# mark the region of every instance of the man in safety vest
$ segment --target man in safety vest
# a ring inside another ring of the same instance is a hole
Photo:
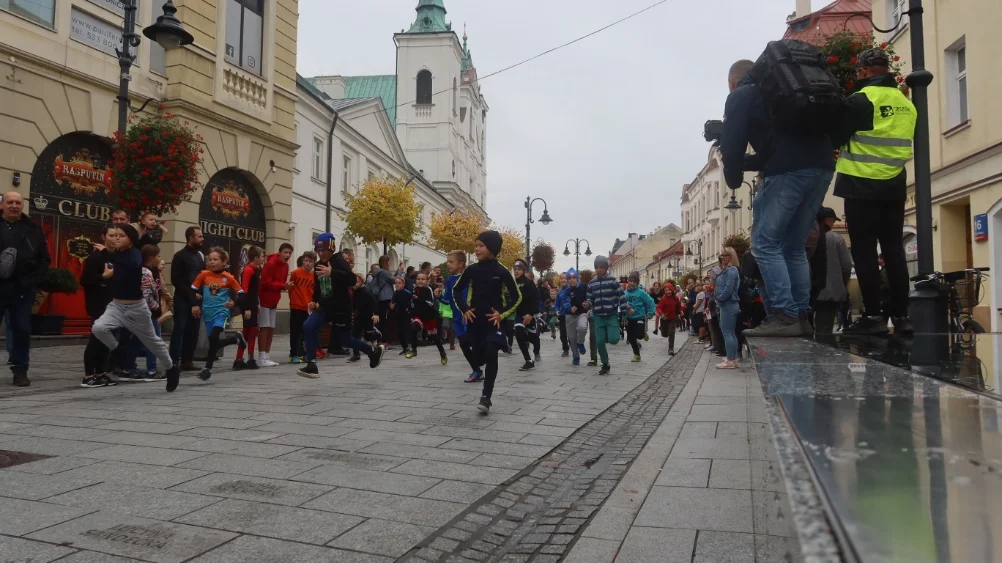
[[[841,146],[836,168],[838,174],[834,194],[844,199],[844,212],[851,244],[851,251],[864,303],[864,314],[852,325],[844,329],[843,334],[887,334],[887,317],[892,319],[897,333],[910,333],[912,329],[908,316],[909,277],[902,239],[907,182],[905,164],[911,157],[917,113],[913,104],[900,90],[894,76],[890,73],[888,55],[880,49],[869,49],[857,55],[857,93],[849,97],[843,123],[832,139],[835,146]],[[881,307],[881,277],[878,261],[878,242],[882,251],[891,288],[890,297],[883,311]]]

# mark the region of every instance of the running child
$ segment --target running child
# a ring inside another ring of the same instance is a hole
[[[586,306],[591,311],[594,321],[596,337],[596,344],[602,365],[598,375],[608,375],[611,370],[608,357],[607,344],[617,344],[620,339],[620,325],[619,318],[621,309],[625,309],[625,298],[619,282],[615,277],[608,275],[609,267],[609,259],[603,256],[597,256],[594,263],[597,276],[588,284]]]
[[[473,370],[464,381],[468,384],[483,380],[484,376],[470,343],[468,329],[462,313],[457,304],[458,301],[467,301],[467,291],[456,292],[455,286],[466,268],[467,260],[466,252],[459,250],[449,252],[447,259],[447,265],[450,274],[445,283],[445,289],[443,293],[443,300],[449,303],[453,314],[453,330],[459,341],[461,351]]]
[[[167,346],[156,334],[148,307],[143,299],[141,286],[142,270],[142,255],[136,247],[140,236],[132,225],[124,224],[108,232],[110,266],[106,266],[106,271],[111,270],[110,283],[112,300],[92,328],[92,333],[112,352],[117,348],[119,343],[114,333],[115,329],[124,328],[141,341],[149,351],[155,354],[160,365],[168,368],[166,374],[168,392],[175,391],[179,381],[179,367],[174,365]]]
[[[448,341],[450,351],[455,349],[455,334],[453,326],[453,311],[450,303],[445,300],[445,288],[444,284],[436,284],[435,290],[435,296],[437,300],[439,312],[439,317],[442,323],[441,330],[444,336],[443,342]]]
[[[245,346],[239,346],[236,353],[236,358],[232,366],[233,370],[252,369],[259,369],[254,354],[254,347],[258,331],[259,295],[261,272],[264,262],[264,252],[262,248],[252,245],[248,250],[248,263],[241,274],[241,286],[244,292],[243,301],[243,322],[242,335],[247,344],[246,350],[249,360],[245,362],[244,357]]]
[[[539,313],[539,298],[538,291],[534,283],[526,274],[528,267],[524,260],[519,259],[514,262],[513,268],[515,280],[521,295],[521,301],[516,309],[514,329],[516,341],[525,361],[518,371],[528,371],[535,368],[535,361],[530,355],[529,345],[532,344],[538,348],[539,340],[538,325],[535,318]]]
[[[438,312],[437,303],[432,290],[428,285],[428,275],[423,272],[418,272],[413,295],[411,312],[412,316],[411,325],[414,345],[405,357],[409,359],[416,357],[417,353],[416,343],[421,333],[426,332],[429,342],[435,344],[440,354],[441,364],[445,365],[449,362],[441,341],[438,329]]]
[[[226,271],[229,255],[223,248],[213,247],[206,256],[206,269],[199,274],[193,282],[191,287],[196,293],[201,302],[201,310],[194,306],[192,312],[196,319],[201,317],[205,326],[209,344],[208,355],[205,366],[197,376],[203,381],[207,381],[212,376],[211,369],[220,351],[227,346],[234,344],[247,348],[247,342],[242,334],[237,332],[227,337],[222,337],[231,315],[231,309],[235,308],[238,300],[244,298],[244,290],[234,276]]]
[[[410,324],[410,315],[412,299],[412,292],[406,289],[406,282],[403,276],[397,276],[394,282],[394,293],[390,305],[390,313],[395,318],[398,335],[398,339],[402,349],[399,355],[405,355],[409,353],[410,349],[408,344],[409,340]]]
[[[475,359],[475,365],[485,365],[485,379],[481,398],[477,407],[479,411],[486,414],[492,405],[491,400],[498,370],[498,351],[506,345],[506,339],[501,327],[502,318],[514,312],[522,298],[513,275],[495,259],[502,249],[503,237],[496,231],[485,231],[477,237],[475,251],[478,262],[468,267],[460,276],[453,290],[460,295],[466,295],[467,299],[457,299],[456,303],[467,325],[467,334]],[[503,300],[505,289],[511,298],[507,303]]]
[[[303,335],[303,326],[309,315],[308,308],[313,296],[314,286],[314,268],[317,258],[316,253],[307,250],[297,261],[297,268],[290,274],[290,281],[293,287],[289,290],[290,304],[290,364],[302,364],[305,360],[305,355]]]
[[[587,337],[589,322],[585,303],[587,299],[587,286],[579,283],[577,272],[568,271],[567,278],[570,289],[567,295],[567,301],[565,318],[566,322],[568,346],[572,354],[572,365],[580,365],[580,356],[587,352],[584,341]]]
[[[646,321],[655,317],[656,311],[656,304],[650,294],[640,287],[640,273],[635,271],[629,275],[627,289],[624,295],[626,306],[625,312],[627,325],[626,330],[627,338],[634,352],[631,362],[641,362],[639,341],[648,339],[646,332]]]
[[[661,316],[661,321],[660,328],[662,337],[669,338],[669,355],[674,356],[675,333],[677,325],[677,319],[684,318],[684,314],[682,310],[682,306],[678,296],[676,296],[674,286],[669,283],[665,283],[663,295],[657,306],[657,314]]]

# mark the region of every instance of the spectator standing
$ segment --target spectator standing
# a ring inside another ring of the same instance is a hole
[[[171,283],[174,288],[174,307],[173,328],[170,341],[170,354],[175,364],[179,364],[182,371],[201,371],[192,363],[197,344],[200,324],[192,311],[198,304],[195,291],[191,287],[192,282],[205,268],[205,259],[201,250],[204,238],[201,229],[193,226],[185,230],[186,245],[173,256],[171,268]]]
[[[825,282],[816,299],[815,306],[816,311],[814,320],[815,332],[821,334],[832,334],[835,321],[844,305],[848,300],[848,294],[847,287],[851,276],[852,262],[849,250],[842,236],[831,230],[838,217],[833,209],[825,207],[818,214],[819,223],[824,226],[824,240],[826,264]]]
[[[857,56],[857,92],[848,98],[845,119],[832,140],[841,148],[837,165],[838,176],[834,193],[844,199],[846,220],[857,277],[863,298],[864,312],[854,323],[844,329],[843,334],[885,334],[887,330],[886,318],[890,317],[897,333],[911,333],[912,327],[908,315],[909,278],[905,253],[901,242],[907,187],[906,163],[912,156],[912,145],[918,113],[911,101],[902,93],[889,69],[888,55],[880,49],[868,49]],[[881,283],[877,252],[878,242],[882,250],[891,289],[886,309],[881,307],[880,292]]]
[[[720,369],[737,369],[738,340],[736,334],[737,321],[739,310],[739,299],[740,273],[737,267],[738,259],[736,251],[731,247],[725,247],[720,255],[722,270],[716,277],[716,282],[714,288],[714,299],[717,304],[717,317],[723,341],[719,346],[725,349],[726,359],[715,366]]]
[[[12,338],[9,361],[15,386],[26,387],[31,384],[28,377],[31,322],[30,317],[36,288],[49,266],[51,261],[44,232],[40,226],[23,213],[24,202],[22,197],[17,191],[9,191],[3,197],[2,208],[3,224],[0,228],[0,295],[0,304],[9,327],[8,333]]]
[[[258,317],[259,334],[258,345],[258,364],[262,367],[273,367],[279,364],[270,358],[270,352],[277,320],[277,308],[282,292],[291,289],[292,285],[288,280],[289,272],[289,261],[293,253],[293,246],[288,243],[281,243],[278,253],[269,256],[262,269],[259,292],[260,310]]]

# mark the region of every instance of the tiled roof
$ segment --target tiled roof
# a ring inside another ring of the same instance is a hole
[[[873,32],[872,24],[868,19],[872,12],[872,0],[836,0],[829,5],[806,16],[789,20],[784,39],[796,39],[813,43],[817,43],[838,32],[848,30],[860,35],[867,35]]]
[[[376,97],[381,98],[391,124],[395,127],[397,99],[396,90],[396,75],[375,75],[367,76],[343,77],[345,81],[345,99],[367,99]]]

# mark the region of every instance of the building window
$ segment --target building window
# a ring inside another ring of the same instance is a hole
[[[20,17],[49,28],[54,28],[54,20],[56,0],[0,0],[0,10],[6,11]]]
[[[248,71],[258,75],[262,75],[263,16],[264,0],[227,0],[225,60]]]
[[[166,51],[157,41],[147,41],[150,45],[150,71],[166,78]]]
[[[887,0],[888,18],[886,25],[888,29],[895,29],[891,33],[892,36],[896,35],[898,31],[906,25],[908,18],[902,16],[907,10],[907,0]],[[901,18],[900,26],[896,26],[899,22],[899,18]]]
[[[351,182],[351,169],[352,161],[351,157],[345,155],[343,156],[342,185],[342,190],[346,195],[349,191],[349,187]]]
[[[946,50],[946,63],[948,75],[947,88],[947,105],[949,120],[948,124],[950,128],[963,124],[969,120],[968,99],[968,87],[965,37],[961,39]]]
[[[417,74],[416,97],[416,104],[432,104],[433,86],[432,75],[430,71],[426,70],[422,70]]]
[[[313,156],[312,177],[315,179],[320,180],[323,174],[324,170],[323,156],[324,150],[324,143],[323,139],[314,136],[313,145]]]

